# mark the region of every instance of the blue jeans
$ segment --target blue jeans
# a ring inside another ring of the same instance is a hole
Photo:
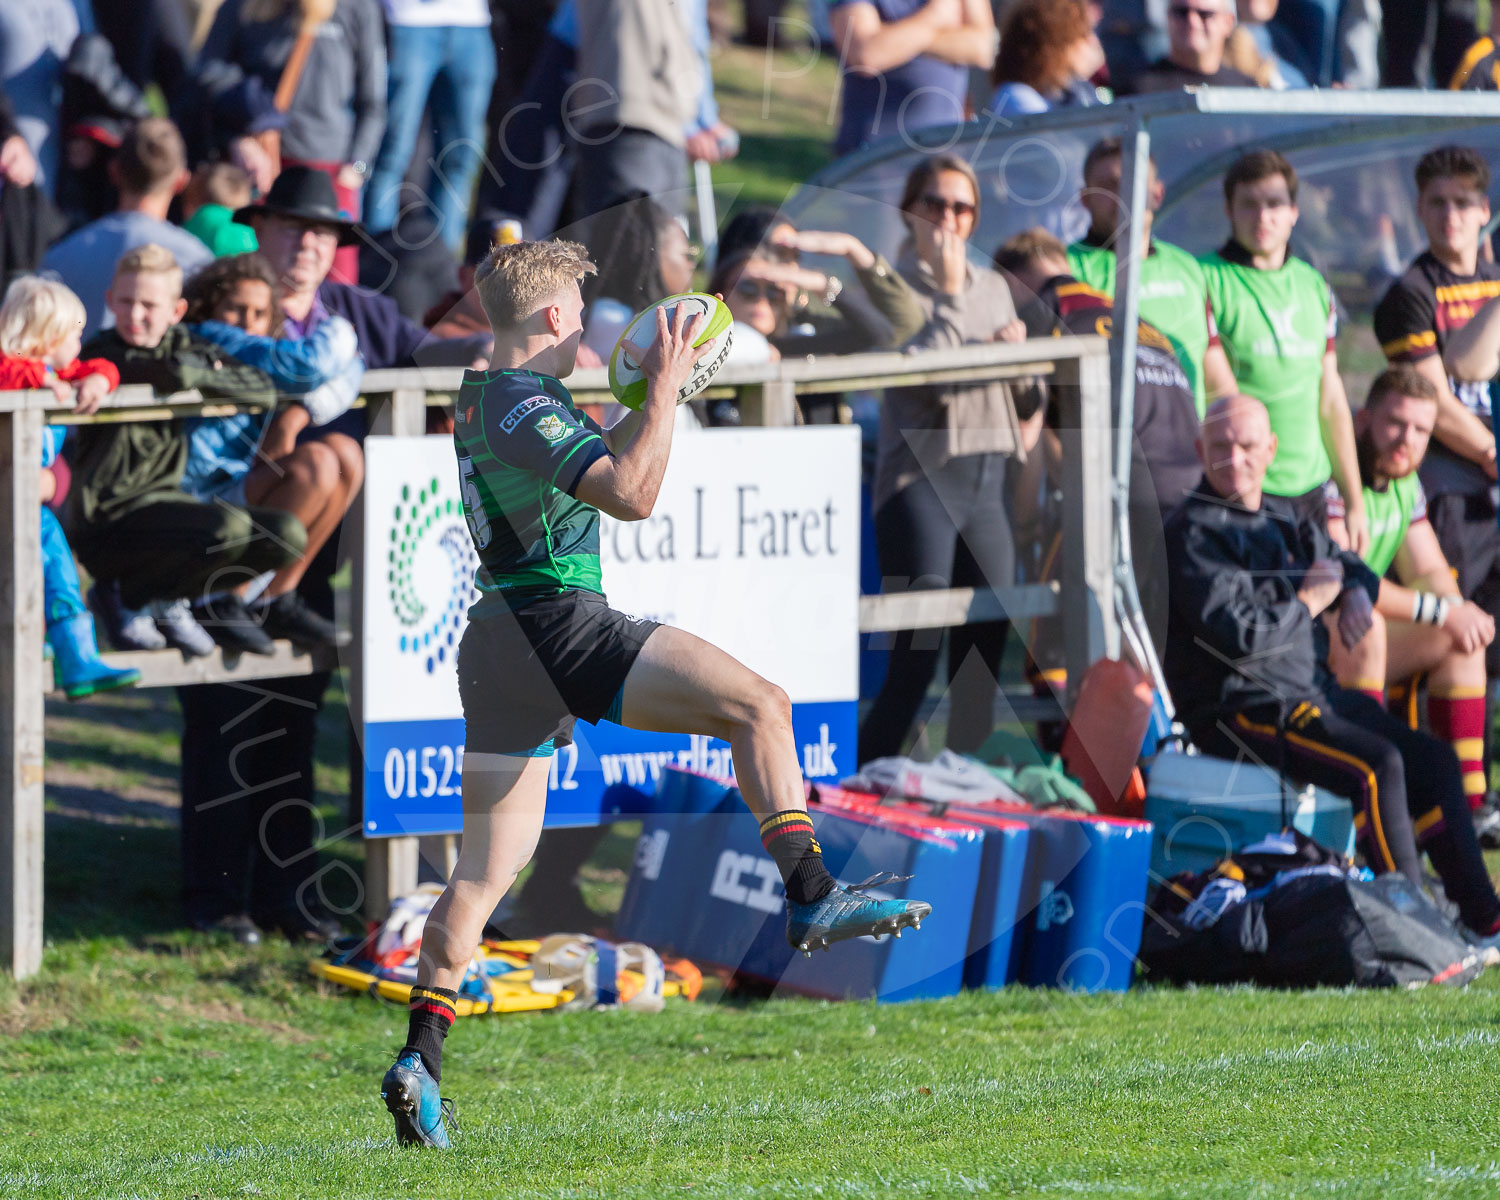
[[[1313,86],[1328,87],[1337,76],[1338,30],[1341,0],[1291,0],[1281,4],[1267,27],[1273,38],[1276,55],[1294,67]]]
[[[414,206],[428,209],[448,246],[460,250],[466,234],[474,181],[486,141],[485,118],[496,72],[494,46],[487,27],[425,27],[392,25],[389,30],[387,125],[365,196],[364,224],[375,235],[395,226],[399,212]],[[422,117],[430,101],[434,130],[434,152],[422,185],[405,184]]]

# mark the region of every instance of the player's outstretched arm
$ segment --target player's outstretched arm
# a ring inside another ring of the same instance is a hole
[[[616,439],[608,440],[612,453],[594,462],[577,483],[575,497],[620,520],[640,520],[651,516],[668,460],[678,394],[696,362],[714,347],[714,339],[695,347],[694,342],[707,318],[701,313],[685,321],[682,308],[674,308],[670,324],[665,309],[657,309],[657,338],[647,350],[629,343],[628,352],[639,361],[648,383],[639,421],[623,446],[615,451]]]

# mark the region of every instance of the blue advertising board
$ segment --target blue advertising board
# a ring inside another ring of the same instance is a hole
[[[961,987],[976,891],[981,879],[984,833],[959,822],[920,822],[888,818],[879,811],[811,805],[809,809],[830,872],[852,885],[890,871],[896,876],[867,889],[880,898],[923,898],[933,909],[920,931],[901,938],[858,937],[805,957],[787,944],[784,889],[776,867],[761,845],[758,826],[737,790],[712,786],[712,782],[669,769],[663,780],[662,801],[671,811],[646,818],[615,930],[617,936],[670,948],[696,962],[715,964],[772,983],[782,990],[834,998],[872,998],[887,1002],[952,995]]]
[[[561,748],[551,759],[545,827],[585,826],[653,811],[659,780],[669,766],[734,781],[729,744],[708,737],[635,731],[606,721],[594,726],[579,722],[575,728],[575,743]],[[376,837],[454,833],[461,831],[460,787],[465,723],[459,719],[371,723],[365,726],[364,833]],[[793,730],[804,772],[811,779],[835,780],[855,769],[856,707],[855,701],[793,705]]]

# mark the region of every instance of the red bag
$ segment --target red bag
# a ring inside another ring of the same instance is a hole
[[[1154,692],[1148,678],[1132,664],[1114,659],[1100,659],[1085,673],[1062,745],[1062,756],[1067,772],[1080,782],[1103,814],[1139,818],[1144,814],[1145,786],[1137,764],[1151,716]]]

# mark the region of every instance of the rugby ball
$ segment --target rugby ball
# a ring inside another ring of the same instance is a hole
[[[700,314],[706,314],[707,319],[694,344],[700,346],[712,339],[718,339],[715,348],[697,363],[679,390],[678,404],[691,399],[706,387],[725,362],[731,350],[733,318],[728,306],[714,296],[702,293],[685,293],[670,296],[648,307],[633,318],[618,339],[609,358],[609,384],[614,397],[625,407],[638,411],[645,400],[647,382],[636,361],[624,347],[627,341],[647,350],[657,337],[657,309],[666,309],[670,324],[678,308],[677,320],[687,321]]]

